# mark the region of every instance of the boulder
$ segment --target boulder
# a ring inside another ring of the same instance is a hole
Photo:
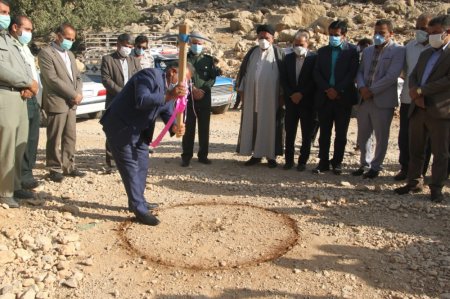
[[[334,19],[325,16],[321,16],[313,22],[310,26],[313,30],[315,34],[316,33],[328,34],[328,27],[333,20]]]
[[[407,12],[407,6],[405,0],[387,0],[383,6],[383,10],[384,9],[386,13],[403,14]]]
[[[281,31],[278,36],[278,41],[281,42],[291,42],[294,38],[297,31],[298,30],[292,29],[288,29]]]
[[[326,8],[322,5],[305,4],[301,4],[300,6],[301,16],[301,21],[300,25],[304,27],[308,27],[320,17],[326,15]]]
[[[296,8],[291,10],[281,10],[277,13],[273,13],[269,14],[265,17],[265,23],[272,24],[277,32],[287,29],[297,29],[302,26],[302,18],[303,14],[300,9]]]
[[[16,257],[15,253],[12,251],[7,250],[3,251],[0,251],[0,266],[10,263],[14,261]]]
[[[254,29],[254,26],[252,21],[247,19],[239,19],[238,18],[230,20],[230,29],[232,32],[241,31],[245,32],[246,33]]]

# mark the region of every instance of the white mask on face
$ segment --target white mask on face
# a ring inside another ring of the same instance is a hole
[[[260,48],[264,50],[268,49],[270,46],[270,42],[268,40],[264,39],[259,39],[258,42]]]
[[[428,33],[426,31],[420,30],[416,30],[416,41],[419,43],[425,43],[428,39]]]
[[[297,56],[306,56],[307,52],[307,48],[302,47],[298,46],[294,47],[293,46],[294,51]]]
[[[132,49],[128,47],[122,47],[124,46],[120,47],[119,52],[120,55],[124,57],[128,57],[131,53]]]
[[[444,41],[444,34],[431,34],[433,35],[429,35],[429,43],[431,47],[436,48],[436,49],[441,47],[443,45]]]

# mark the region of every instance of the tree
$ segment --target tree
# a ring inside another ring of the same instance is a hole
[[[135,5],[134,0],[18,0],[12,2],[12,13],[15,15],[25,15],[31,18],[34,24],[37,34],[43,36],[50,34],[59,25],[64,22],[70,22],[77,30],[83,30],[90,29],[99,30],[104,27],[114,28],[118,28],[126,24],[139,21],[140,15]]]

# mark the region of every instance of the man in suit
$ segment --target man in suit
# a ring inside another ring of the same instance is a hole
[[[410,155],[407,184],[394,190],[398,194],[405,194],[411,192],[419,192],[423,189],[422,174],[424,162],[426,142],[428,135],[431,141],[431,150],[433,155],[432,174],[430,186],[431,195],[430,199],[435,202],[441,202],[444,198],[442,191],[443,186],[448,174],[447,172],[449,153],[450,109],[450,15],[442,15],[432,19],[428,25],[429,41],[430,47],[422,52],[416,65],[409,78],[410,95],[412,100],[409,116],[410,116],[409,127],[410,141],[409,145]]]
[[[363,55],[360,67],[357,76],[357,84],[362,100],[358,110],[357,120],[358,124],[358,140],[360,151],[360,168],[352,173],[353,175],[371,179],[376,178],[381,170],[388,146],[389,139],[390,127],[394,113],[394,109],[398,106],[398,100],[397,81],[403,68],[405,53],[405,49],[393,41],[393,23],[389,20],[381,19],[376,22],[374,32],[374,45],[367,48],[363,51]],[[367,147],[372,134],[374,134],[376,142],[375,152],[373,158],[367,154]],[[368,171],[364,173],[364,167],[369,167]]]
[[[8,34],[7,30],[10,23],[10,5],[8,1],[0,0],[0,108],[0,204],[5,204],[12,208],[18,208],[20,204],[15,200],[19,197],[16,191],[21,189],[21,166],[25,149],[27,144],[28,130],[27,105],[26,100],[36,95],[38,88],[38,83],[33,78],[31,71],[21,55],[19,49],[20,44],[18,40]]]
[[[293,44],[293,52],[285,56],[283,72],[281,75],[281,81],[284,91],[286,111],[285,118],[286,144],[285,147],[285,164],[283,168],[286,170],[291,169],[294,165],[295,140],[299,121],[301,126],[302,136],[302,143],[298,160],[297,171],[304,171],[306,168],[306,164],[309,158],[313,134],[317,123],[316,111],[314,109],[314,103],[315,85],[313,75],[314,67],[317,55],[308,50],[309,44],[309,33],[305,30],[299,30],[294,39]]]
[[[346,41],[347,25],[344,21],[337,20],[331,23],[328,28],[329,36],[329,45],[319,49],[314,72],[314,77],[317,87],[315,99],[315,106],[318,111],[320,131],[319,144],[319,156],[320,162],[313,172],[320,173],[330,170],[330,163],[334,174],[339,175],[342,173],[342,163],[345,151],[345,147],[347,142],[347,133],[351,115],[352,107],[358,101],[356,88],[354,82],[358,69],[359,57],[355,46]],[[332,160],[329,159],[329,153],[333,124],[335,128],[334,152]]]
[[[421,14],[416,21],[416,34],[415,38],[407,43],[405,47],[405,61],[403,71],[405,76],[404,83],[400,96],[401,103],[400,110],[400,125],[398,138],[399,156],[399,162],[401,166],[400,172],[395,175],[394,179],[398,181],[407,179],[407,174],[409,159],[409,116],[408,116],[411,103],[411,99],[409,95],[408,77],[412,72],[417,62],[422,51],[428,47],[428,39],[427,26],[432,17],[430,14]],[[427,151],[429,161],[430,150]]]
[[[167,67],[165,72],[158,69],[145,68],[130,79],[106,111],[100,122],[107,137],[111,151],[124,184],[128,199],[129,209],[135,214],[138,221],[147,225],[157,225],[160,221],[148,211],[158,205],[147,203],[144,196],[149,159],[148,154],[148,140],[145,132],[160,113],[161,109],[165,109],[165,103],[180,96],[186,95],[186,87],[177,84],[178,78],[178,65],[175,64]],[[175,124],[172,128],[172,132],[176,132],[178,128]],[[178,132],[182,135],[183,127],[182,123]]]
[[[141,65],[139,59],[130,55],[134,46],[133,38],[128,34],[125,33],[118,36],[116,47],[117,47],[115,52],[102,57],[101,72],[102,82],[105,87],[107,92],[105,106],[105,110],[110,106],[115,96],[119,93],[130,78],[141,69]],[[107,141],[105,142],[106,154],[105,160],[108,173],[112,172],[114,168],[112,156]]]
[[[211,89],[215,83],[217,73],[213,58],[212,56],[202,53],[204,41],[200,32],[192,32],[190,40],[190,49],[187,56],[187,60],[194,67],[192,93],[188,100],[186,111],[186,133],[183,137],[182,142],[182,147],[183,151],[181,155],[182,161],[181,166],[186,167],[190,165],[190,161],[193,156],[193,152],[195,136],[196,124],[198,124],[198,137],[199,149],[197,154],[199,163],[210,165],[212,160],[208,159],[209,149],[210,120],[211,114]]]
[[[78,170],[75,166],[76,122],[76,109],[83,99],[82,90],[82,79],[76,65],[75,57],[70,50],[76,37],[76,32],[73,26],[65,22],[56,29],[56,39],[48,46],[42,49],[38,55],[43,87],[43,108],[47,114],[48,118],[46,152],[46,165],[50,170],[49,178],[55,182],[61,182],[65,176],[80,177],[84,177],[85,173]]]

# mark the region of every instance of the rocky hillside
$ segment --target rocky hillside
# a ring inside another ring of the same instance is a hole
[[[416,18],[423,12],[429,12],[435,14],[447,13],[450,8],[449,1],[380,0],[366,1],[332,0],[304,0],[300,1],[284,0],[273,1],[263,0],[250,1],[236,0],[227,0],[205,1],[201,0],[187,1],[172,0],[170,1],[152,0],[139,1],[145,21],[141,24],[133,24],[127,29],[137,32],[147,30],[162,32],[176,31],[179,23],[186,22],[193,28],[203,32],[217,43],[210,45],[213,55],[220,59],[220,65],[227,74],[233,76],[241,59],[250,46],[254,45],[256,37],[254,29],[257,24],[268,23],[274,25],[277,31],[276,38],[278,43],[285,45],[291,41],[297,29],[302,28],[308,28],[313,36],[311,48],[316,48],[328,43],[326,28],[331,21],[337,19],[345,19],[349,25],[348,37],[352,42],[364,37],[370,37],[376,20],[382,18],[388,18],[394,20],[396,27],[395,32],[397,41],[402,43],[414,37],[414,26]]]

